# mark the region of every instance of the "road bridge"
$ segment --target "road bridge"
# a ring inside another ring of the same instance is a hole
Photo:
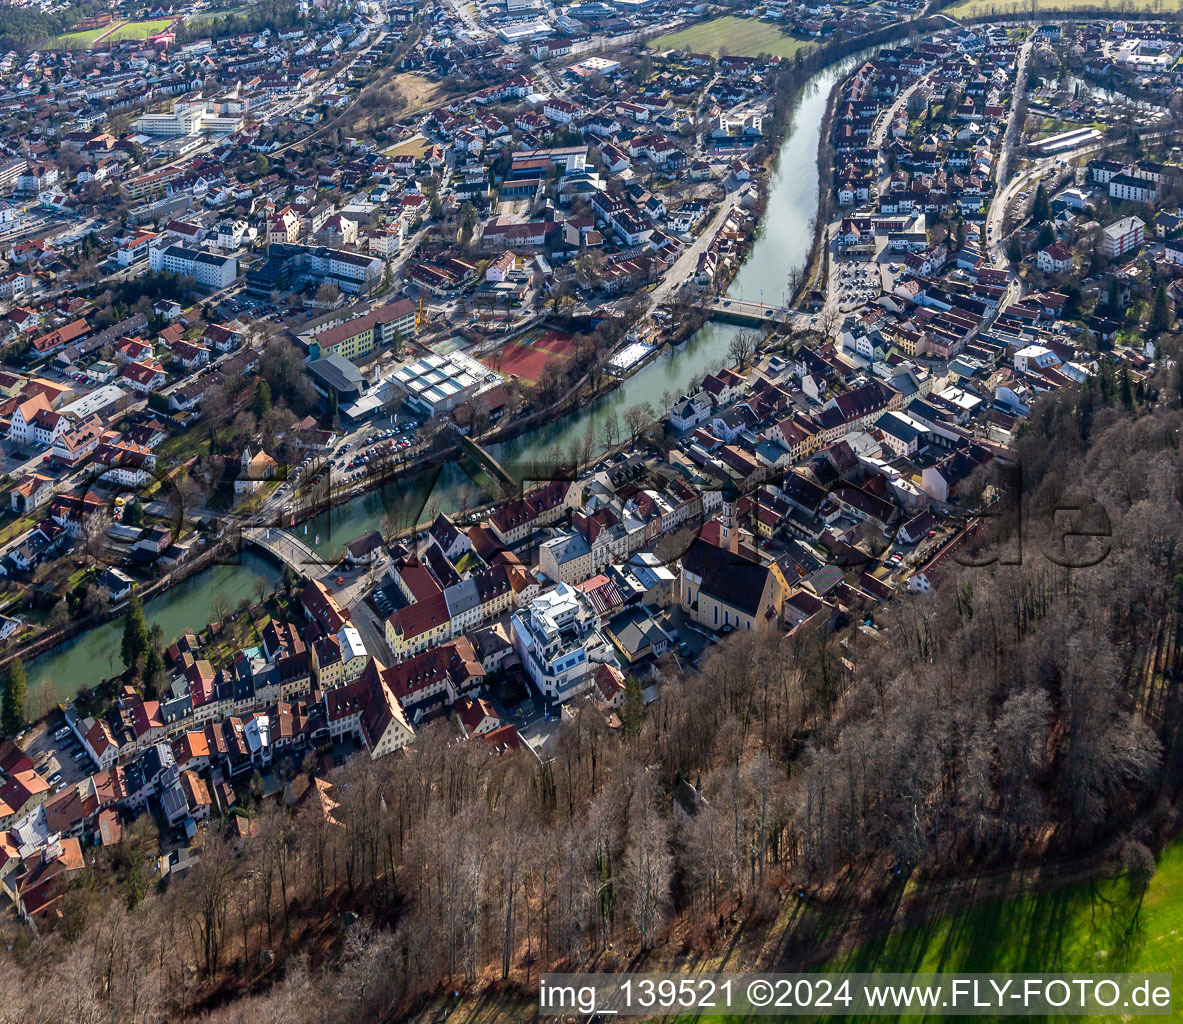
[[[787,308],[745,300],[722,297],[704,297],[699,307],[709,313],[712,318],[741,325],[759,327],[791,324],[801,314]]]
[[[324,558],[305,543],[287,531],[274,527],[259,527],[242,529],[242,538],[244,542],[255,546],[299,575],[311,578],[320,576],[328,566]]]

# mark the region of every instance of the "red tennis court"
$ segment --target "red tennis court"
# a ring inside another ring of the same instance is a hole
[[[480,361],[504,374],[533,383],[539,380],[544,369],[551,361],[569,356],[574,351],[574,340],[572,336],[559,331],[551,330],[532,338],[509,342],[498,351],[482,357]]]

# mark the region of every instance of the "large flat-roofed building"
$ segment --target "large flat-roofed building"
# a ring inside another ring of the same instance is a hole
[[[346,294],[357,294],[368,291],[380,282],[382,274],[383,260],[378,256],[341,249],[280,242],[269,245],[268,257],[248,273],[246,283],[248,293],[265,296],[275,289],[288,289],[307,284],[319,285],[326,282],[334,283]]]
[[[529,166],[538,161],[548,161],[551,166],[563,168],[564,174],[570,175],[585,169],[587,162],[588,147],[583,145],[522,151],[513,154],[511,160],[511,172],[523,166]]]
[[[506,25],[498,30],[498,34],[504,42],[512,45],[555,34],[551,24],[541,21],[531,21]]]
[[[413,336],[416,326],[416,307],[409,299],[401,299],[318,331],[302,335],[301,340],[307,349],[309,356],[314,359],[333,353],[352,360],[364,357],[383,345],[388,344],[397,336],[404,338]]]
[[[199,285],[217,290],[228,287],[236,280],[238,273],[236,258],[171,244],[168,248],[151,249],[149,255],[149,266],[152,271],[173,273],[193,278]]]
[[[553,703],[565,703],[590,686],[600,664],[617,665],[611,644],[599,630],[600,620],[585,595],[570,585],[562,583],[540,595],[513,615],[511,622],[513,645],[529,678],[542,696]]]
[[[335,395],[341,408],[357,401],[365,390],[365,381],[359,370],[348,360],[336,354],[329,354],[306,365],[316,391],[325,396]]]
[[[1108,258],[1116,258],[1142,245],[1145,240],[1145,223],[1136,216],[1122,218],[1102,228],[1102,251]]]
[[[95,390],[60,409],[63,414],[82,420],[87,419],[94,415],[106,414],[117,407],[120,403],[129,397],[128,392],[116,385],[108,384]]]
[[[192,135],[200,133],[219,134],[228,134],[241,129],[243,121],[242,117],[228,116],[216,110],[215,105],[203,100],[178,99],[173,102],[171,113],[147,113],[137,118],[133,126],[137,132],[159,137],[175,137]]]
[[[473,359],[460,353],[448,355],[433,354],[396,370],[389,380],[389,385],[404,394],[408,403],[417,410],[431,416],[446,414],[476,395],[497,385],[500,380],[497,374]]]

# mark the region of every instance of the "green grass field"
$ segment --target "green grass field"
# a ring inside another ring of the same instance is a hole
[[[112,35],[112,40],[117,41],[129,39],[143,39],[168,29],[175,19],[165,18],[127,23],[119,27]]]
[[[1183,842],[1176,843],[1163,854],[1140,907],[1125,875],[1037,894],[988,900],[940,913],[924,925],[901,929],[889,928],[873,940],[812,970],[821,973],[845,972],[862,973],[1177,973],[1183,962]],[[1066,1020],[1100,1023],[1136,1019],[1113,1014],[1093,1017],[1026,1017],[1030,1021]],[[761,1018],[702,1017],[680,1018],[678,1023],[753,1020]],[[895,1015],[859,1015],[859,1022],[886,1022],[902,1019]],[[1178,1008],[1183,997],[1183,980],[1173,980],[1173,1006]],[[838,1015],[800,1018],[837,1023],[851,1018]],[[967,1018],[914,1014],[928,1021],[955,1021]],[[977,1020],[1000,1020],[995,1016]]]
[[[963,908],[952,908],[923,926],[886,931],[882,936],[823,966],[822,971],[879,972],[1177,972],[1183,964],[1183,843],[1176,843],[1163,854],[1140,907],[1125,875],[1066,887],[1051,892],[990,900]],[[1183,1001],[1183,980],[1174,981],[1174,1006]],[[1094,1018],[1078,1017],[1073,1020],[1111,1021],[1118,1018],[1112,1015]]]
[[[248,6],[237,6],[216,10],[204,11],[186,19],[186,24],[192,27],[196,27],[229,17],[245,16],[249,11]]]
[[[1063,11],[1080,10],[1084,11],[1105,9],[1133,13],[1154,13],[1179,10],[1183,5],[1183,0],[1035,0],[1036,7],[1040,9]],[[961,0],[959,2],[942,9],[941,13],[957,18],[969,18],[990,15],[1007,14],[1019,11],[1030,11],[1032,0]]]
[[[56,37],[49,45],[53,49],[85,49],[91,47],[96,40],[111,30],[111,24],[103,27],[82,31],[65,33]]]
[[[817,44],[813,41],[799,39],[782,33],[778,26],[754,19],[732,16],[727,16],[703,22],[656,38],[648,42],[649,48],[657,50],[677,49],[716,55],[757,56],[764,53],[790,59],[797,51],[813,49]]]

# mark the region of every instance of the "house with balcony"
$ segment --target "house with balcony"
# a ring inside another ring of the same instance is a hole
[[[551,703],[562,704],[588,689],[592,684],[596,670],[603,664],[617,665],[611,642],[600,632],[600,619],[586,595],[568,584],[561,583],[551,590],[543,593],[513,615],[511,621],[512,641],[523,668],[538,692]]]

